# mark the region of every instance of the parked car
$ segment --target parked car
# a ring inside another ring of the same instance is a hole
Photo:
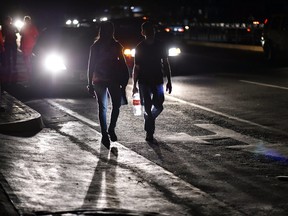
[[[145,38],[141,35],[141,24],[148,19],[145,17],[137,17],[135,18],[123,18],[110,20],[114,23],[115,29],[115,37],[124,47],[124,52],[130,72],[131,73],[133,66],[134,62],[135,48],[140,41]],[[181,51],[181,44],[172,32],[166,31],[165,26],[160,25],[156,20],[152,20],[156,25],[156,37],[163,41],[167,44],[167,50],[169,53],[169,57],[173,58],[180,55]]]
[[[85,78],[87,69],[89,53],[89,49],[96,37],[98,30],[96,26],[84,27],[76,27],[58,26],[56,27],[48,27],[41,32],[35,47],[33,51],[34,55],[33,60],[33,79],[37,81],[52,82],[50,81],[57,82],[76,79],[77,80]]]
[[[86,80],[87,76],[87,70],[90,46],[92,45],[98,35],[99,27],[99,23],[95,23],[89,24],[85,23],[85,25],[70,26],[64,26],[50,27],[45,29],[41,32],[34,50],[33,67],[33,78],[38,83],[55,83],[70,82],[73,80]],[[141,18],[123,18],[110,20],[115,24],[115,37],[124,47],[124,52],[131,75],[134,62],[134,54],[136,45],[143,39],[141,32],[141,24],[145,21]],[[172,41],[173,36],[166,32],[161,32],[160,29],[156,36],[163,40],[167,41],[167,49],[169,49],[170,56],[177,56],[180,52],[180,48]]]
[[[264,25],[264,27],[261,39],[261,44],[263,48],[265,55],[266,59],[270,61],[281,60],[288,59],[288,39],[287,41],[288,35],[288,14],[276,14],[278,15],[273,15],[265,20]]]

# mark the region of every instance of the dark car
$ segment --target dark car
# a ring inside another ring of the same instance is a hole
[[[56,27],[50,27],[45,29],[41,32],[35,47],[33,51],[34,55],[33,62],[33,79],[37,81],[51,82],[77,80],[86,78],[86,74],[90,47],[93,43],[98,33],[98,29],[96,26],[82,27],[76,27],[58,26]]]
[[[157,38],[165,42],[167,46],[167,50],[172,58],[179,55],[181,52],[180,43],[173,33],[174,32],[166,32],[165,27],[160,24],[155,20],[144,17],[137,17],[135,18],[126,18],[114,19],[110,20],[114,23],[115,29],[115,37],[124,47],[124,52],[130,72],[133,67],[135,51],[135,48],[140,41],[145,38],[141,35],[141,24],[146,21],[149,20],[155,23],[156,27],[156,38]]]
[[[93,23],[90,25],[79,25],[72,27],[67,26],[49,27],[41,32],[38,40],[33,52],[35,55],[33,59],[33,79],[39,83],[40,81],[46,83],[61,83],[65,81],[71,82],[71,80],[86,80],[87,76],[87,70],[90,46],[92,45],[98,34],[100,23]],[[141,34],[141,25],[145,20],[142,18],[122,18],[120,19],[111,19],[115,27],[115,37],[124,47],[124,52],[131,75],[134,61],[134,50],[136,46],[143,38]],[[180,48],[172,41],[173,36],[171,34],[160,30],[163,28],[158,28],[157,37],[163,40],[167,41],[167,49],[169,49],[170,56],[176,56],[180,54]]]
[[[287,60],[288,58],[288,39],[287,41],[288,35],[288,14],[276,14],[278,15],[273,15],[265,20],[263,32],[261,39],[261,43],[265,54],[266,59],[271,61],[278,60]]]

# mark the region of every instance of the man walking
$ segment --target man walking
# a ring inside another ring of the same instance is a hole
[[[38,38],[39,34],[37,27],[32,23],[32,20],[30,16],[25,16],[24,19],[24,24],[20,31],[21,38],[20,45],[20,50],[22,51],[23,57],[24,62],[26,67],[28,79],[28,83],[32,76],[32,62],[31,64],[33,49],[34,47]]]
[[[166,90],[170,94],[172,90],[171,77],[171,71],[169,62],[168,57],[168,51],[165,46],[163,42],[155,38],[155,28],[152,22],[146,20],[141,26],[141,33],[145,39],[138,44],[136,48],[133,71],[133,88],[132,93],[134,94],[139,91],[140,92],[140,96],[144,104],[145,113],[144,114],[144,119],[145,121],[144,128],[146,132],[146,141],[151,142],[154,140],[155,125],[155,121],[159,114],[163,111],[164,95],[164,90],[163,85],[164,81],[163,76],[165,75],[167,78]]]
[[[110,149],[110,141],[117,141],[117,136],[115,130],[120,110],[121,102],[121,88],[125,90],[129,77],[129,73],[126,65],[126,61],[123,55],[123,46],[114,38],[114,25],[111,21],[101,22],[99,34],[97,39],[90,48],[87,76],[88,80],[88,86],[87,86],[89,93],[96,96],[98,104],[98,114],[102,136],[101,142],[105,146]],[[107,129],[107,124],[108,98],[108,93],[112,102],[112,107],[109,126]],[[127,69],[125,70],[121,70],[121,65]]]
[[[4,79],[3,77],[4,83],[2,84],[10,84],[12,78],[12,74],[11,73],[16,70],[17,58],[17,37],[18,29],[13,25],[12,20],[13,22],[12,17],[8,16],[5,19],[4,25],[2,27],[2,34],[4,41],[3,63],[4,69]]]

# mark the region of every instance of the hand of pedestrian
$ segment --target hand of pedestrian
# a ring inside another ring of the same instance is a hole
[[[87,89],[88,93],[94,97],[95,95],[95,94],[94,90],[93,85],[87,85]]]
[[[135,86],[134,86],[132,90],[132,95],[134,95],[134,94],[139,92],[138,88]]]
[[[166,85],[166,90],[170,95],[172,91],[172,86],[171,82],[168,82]]]

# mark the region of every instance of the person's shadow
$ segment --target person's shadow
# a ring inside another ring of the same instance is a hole
[[[147,144],[154,150],[157,155],[159,160],[160,160],[162,163],[164,159],[162,153],[160,146],[161,143],[163,146],[163,143],[159,142],[154,137],[153,141],[147,141]]]
[[[95,169],[94,174],[84,200],[82,207],[84,209],[90,209],[96,206],[102,206],[106,204],[108,208],[119,208],[119,203],[120,203],[115,186],[115,177],[117,164],[118,150],[116,147],[112,147],[109,155],[109,150],[105,146],[101,145],[100,151],[100,155],[99,160]]]

